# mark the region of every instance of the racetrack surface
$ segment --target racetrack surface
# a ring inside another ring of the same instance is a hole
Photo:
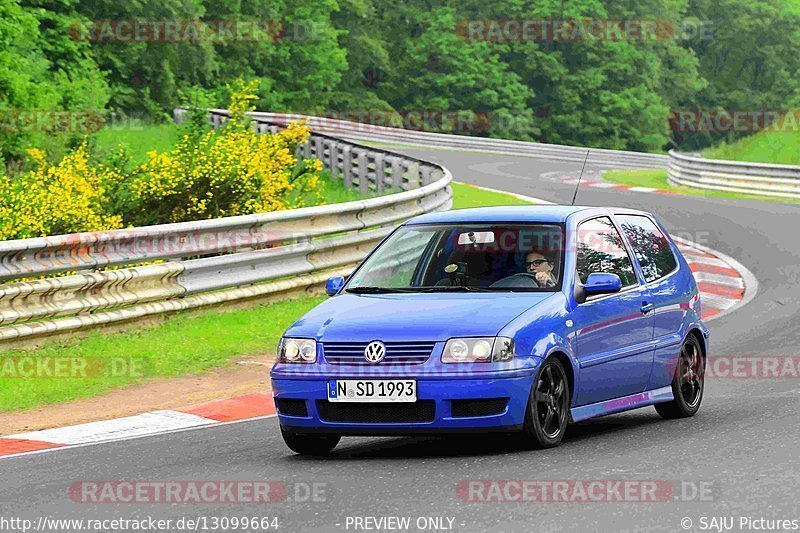
[[[0,517],[108,518],[278,516],[282,531],[364,531],[346,526],[348,517],[411,516],[453,517],[453,531],[605,531],[682,530],[681,519],[689,517],[697,528],[702,516],[798,519],[797,488],[800,394],[800,379],[707,379],[703,406],[696,418],[665,422],[650,408],[571,425],[560,448],[546,451],[521,451],[503,435],[469,436],[446,438],[345,438],[330,459],[294,456],[282,443],[276,418],[185,431],[0,460]],[[800,205],[581,188],[577,203],[640,208],[655,213],[671,232],[723,252],[747,266],[759,280],[759,291],[749,304],[710,323],[712,356],[758,356],[797,355],[800,347],[800,260]],[[71,501],[68,487],[83,480],[277,480],[287,484],[291,496],[297,483],[325,483],[324,501],[247,505],[88,504]],[[672,501],[657,503],[474,503],[462,501],[456,491],[459,480],[662,480],[713,485],[712,501]],[[512,157],[415,149],[398,150],[446,164],[456,180],[568,204],[574,187],[559,181],[540,179],[542,173],[578,173],[581,165]]]

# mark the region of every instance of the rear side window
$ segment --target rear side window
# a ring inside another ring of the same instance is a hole
[[[611,221],[609,217],[601,217],[582,222],[578,228],[577,239],[577,273],[582,283],[586,283],[590,273],[611,273],[616,274],[620,277],[623,287],[636,285],[637,281],[631,260],[623,243],[621,236]]]
[[[667,239],[652,220],[644,216],[628,215],[617,215],[616,217],[633,248],[635,254],[642,268],[645,279],[648,283],[661,278],[672,272],[677,266],[677,262]]]

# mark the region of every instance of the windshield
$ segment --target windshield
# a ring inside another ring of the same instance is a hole
[[[365,262],[352,277],[345,290],[349,292],[496,291],[558,291],[561,287],[561,272],[563,261],[563,226],[554,224],[489,225],[485,224],[414,225],[402,227],[393,233]]]

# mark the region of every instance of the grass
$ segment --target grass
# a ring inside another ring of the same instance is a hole
[[[668,183],[667,170],[653,169],[655,170],[640,170],[608,171],[604,173],[603,178],[607,181],[624,185],[648,187],[671,191],[682,194],[718,198],[763,200],[798,203],[800,200],[788,198],[779,198],[723,191],[717,191],[686,187],[677,187]]]
[[[166,378],[204,372],[231,364],[237,357],[267,353],[273,354],[282,332],[303,314],[322,301],[325,297],[308,296],[300,298],[233,311],[204,310],[174,314],[158,325],[112,334],[95,329],[82,339],[51,340],[35,351],[9,350],[0,353],[0,375],[10,362],[18,361],[17,357],[84,358],[89,361],[109,361],[113,358],[122,358],[142,369],[141,375],[123,375],[112,377],[52,378],[22,378],[0,377],[0,412],[18,410],[94,396],[118,388],[156,378]],[[526,202],[504,194],[485,191],[459,183],[453,183],[454,208],[501,205],[520,205]]]
[[[322,172],[322,188],[320,192],[328,204],[335,203],[340,203],[359,200],[366,198],[377,196],[377,193],[371,192],[365,195],[361,195],[357,189],[351,189],[346,187],[340,178],[331,178],[327,172]]]
[[[528,205],[530,202],[502,193],[488,191],[460,183],[452,183],[453,195],[453,209],[458,209],[476,207],[498,206],[505,205]]]
[[[723,144],[705,151],[704,156],[714,159],[793,165],[800,165],[800,132],[765,131],[729,144]]]
[[[133,164],[140,164],[146,161],[146,153],[154,150],[161,152],[170,150],[180,137],[181,129],[175,123],[157,124],[147,124],[136,122],[126,122],[124,127],[114,127],[104,128],[96,132],[93,137],[93,151],[100,160],[117,148],[120,144],[127,147],[132,158]]]
[[[33,353],[36,357],[67,358],[73,357],[88,361],[121,358],[136,364],[138,375],[123,375],[116,377],[46,378],[0,378],[0,411],[10,411],[93,396],[117,388],[157,377],[169,377],[201,372],[229,364],[235,356],[273,353],[282,332],[300,316],[322,301],[324,297],[305,297],[236,311],[220,312],[209,310],[173,315],[157,326],[109,335],[100,331],[91,332],[86,338],[59,342],[52,340]],[[31,351],[9,350],[0,354],[0,369],[5,369],[2,375],[10,375],[8,365],[19,357],[31,356]]]

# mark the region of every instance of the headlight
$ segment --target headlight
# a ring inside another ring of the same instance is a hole
[[[289,363],[312,363],[316,362],[317,349],[315,340],[311,339],[282,338],[278,347],[278,362]]]
[[[509,361],[514,357],[514,344],[512,339],[504,337],[487,337],[483,338],[472,338],[450,339],[446,345],[442,357],[442,363],[502,362]]]

